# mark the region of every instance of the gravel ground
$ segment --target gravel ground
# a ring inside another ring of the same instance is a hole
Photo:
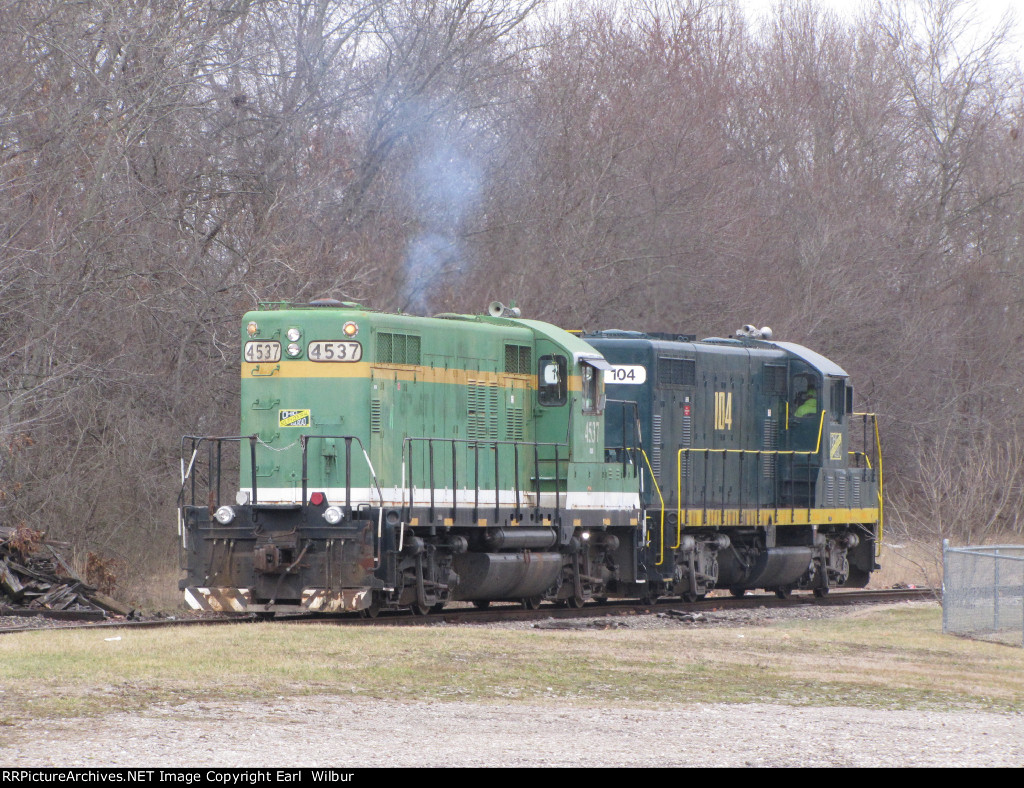
[[[190,702],[178,705],[157,705],[137,714],[115,713],[96,720],[69,718],[19,724],[0,733],[1,766],[246,767],[515,767],[840,766],[1001,767],[1024,765],[1024,715],[745,704],[701,704],[648,708],[587,709],[499,703],[421,702],[390,704],[374,699],[316,696],[257,703]],[[653,615],[495,624],[495,628],[681,627],[762,625],[774,620],[865,614],[866,610],[808,605],[788,608],[756,608],[739,611],[709,610],[695,616],[673,615],[670,607]]]
[[[67,719],[23,726],[16,743],[0,748],[0,761],[4,766],[245,767],[466,767],[531,766],[535,767],[826,766],[1004,767],[1024,764],[1024,716],[873,710],[846,707],[800,708],[764,704],[696,705],[655,710],[634,708],[592,710],[516,705],[486,705],[463,703],[386,703],[374,700],[315,697],[260,703],[190,703],[173,707],[156,707],[140,714],[113,714],[100,721]]]

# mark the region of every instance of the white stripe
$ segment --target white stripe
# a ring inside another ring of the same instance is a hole
[[[576,492],[558,493],[559,508],[575,510],[639,510],[639,494],[635,492]],[[301,488],[257,488],[258,501],[265,503],[300,503]],[[495,505],[495,490],[479,490],[479,497],[473,489],[460,489],[455,492],[456,505],[472,506],[477,499],[481,508]],[[394,486],[381,488],[385,507],[401,507],[408,498],[408,491]],[[364,488],[352,488],[350,500],[353,506],[367,503],[376,506],[379,501],[376,489]],[[307,495],[317,492],[324,492],[329,503],[335,505],[345,505],[345,488],[308,488]],[[448,489],[435,489],[434,494],[434,506],[452,506],[452,491]],[[414,505],[421,507],[430,506],[430,489],[414,488],[413,493]],[[499,495],[499,506],[514,507],[516,499],[514,490],[500,490]],[[536,505],[536,496],[534,492],[521,490],[519,494],[520,506],[525,509]],[[545,508],[555,508],[555,492],[543,492],[540,497],[540,505]],[[242,488],[242,492],[251,496],[251,488]]]

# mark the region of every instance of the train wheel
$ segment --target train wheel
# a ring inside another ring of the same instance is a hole
[[[579,596],[573,595],[566,600],[569,607],[575,609],[579,609],[583,607],[585,601],[583,597]]]
[[[682,599],[684,602],[691,603],[703,600],[706,596],[706,594],[687,591],[682,594]]]
[[[792,596],[792,587],[788,586],[774,588],[774,592],[777,597],[778,598],[783,600],[788,599]]]
[[[424,616],[428,615],[431,611],[431,606],[423,605],[417,603],[413,603],[410,607],[413,614],[419,616]]]
[[[536,610],[540,607],[541,601],[541,596],[535,596],[522,599],[522,605],[525,610]]]
[[[828,595],[830,589],[826,587],[826,588],[817,587],[813,589],[813,593],[816,598],[822,598]]]
[[[483,610],[488,609],[490,605],[490,600],[473,600],[472,604],[478,609]]]
[[[729,591],[732,597],[743,597],[746,593],[746,589],[742,588],[730,588]]]

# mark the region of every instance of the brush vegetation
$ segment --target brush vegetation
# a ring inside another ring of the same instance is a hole
[[[897,605],[830,619],[727,628],[633,629],[562,631],[449,627],[339,628],[331,625],[295,626],[270,623],[190,629],[49,631],[5,636],[0,641],[0,684],[3,696],[0,724],[16,725],[38,717],[90,716],[143,710],[153,705],[203,701],[247,701],[289,696],[339,695],[391,702],[460,700],[478,703],[551,703],[600,708],[680,704],[765,702],[798,705],[1004,712],[1024,712],[1024,650],[941,635],[941,611],[936,605]]]
[[[108,0],[5,0],[0,5],[0,181],[0,523],[45,531],[82,574],[92,562],[120,599],[137,606],[147,602],[146,576],[175,568],[180,435],[235,435],[239,427],[239,318],[261,301],[307,302],[322,295],[405,313],[480,312],[492,298],[519,304],[525,316],[573,328],[617,328],[726,337],[748,321],[830,357],[850,373],[857,409],[880,413],[889,535],[964,543],[1024,536],[1024,358],[1020,314],[1024,293],[1024,73],[1020,66],[1020,27],[1010,18],[986,21],[978,0],[883,0],[837,16],[816,0],[777,3],[760,18],[741,0],[348,0],[112,2]]]

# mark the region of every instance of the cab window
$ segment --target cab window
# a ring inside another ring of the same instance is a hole
[[[815,374],[803,373],[794,376],[792,382],[792,401],[790,405],[790,417],[795,418],[803,418],[816,415],[821,411],[822,397],[821,386]]]
[[[831,388],[830,405],[830,416],[832,420],[837,423],[841,423],[846,410],[846,402],[847,398],[845,381],[840,379],[835,379],[830,381]]]
[[[599,414],[603,412],[605,396],[603,375],[601,371],[586,363],[582,363],[581,368],[583,408],[583,412],[589,414]]]
[[[559,355],[546,355],[540,357],[538,361],[538,404],[550,407],[564,405],[567,400],[567,360],[565,356]]]

